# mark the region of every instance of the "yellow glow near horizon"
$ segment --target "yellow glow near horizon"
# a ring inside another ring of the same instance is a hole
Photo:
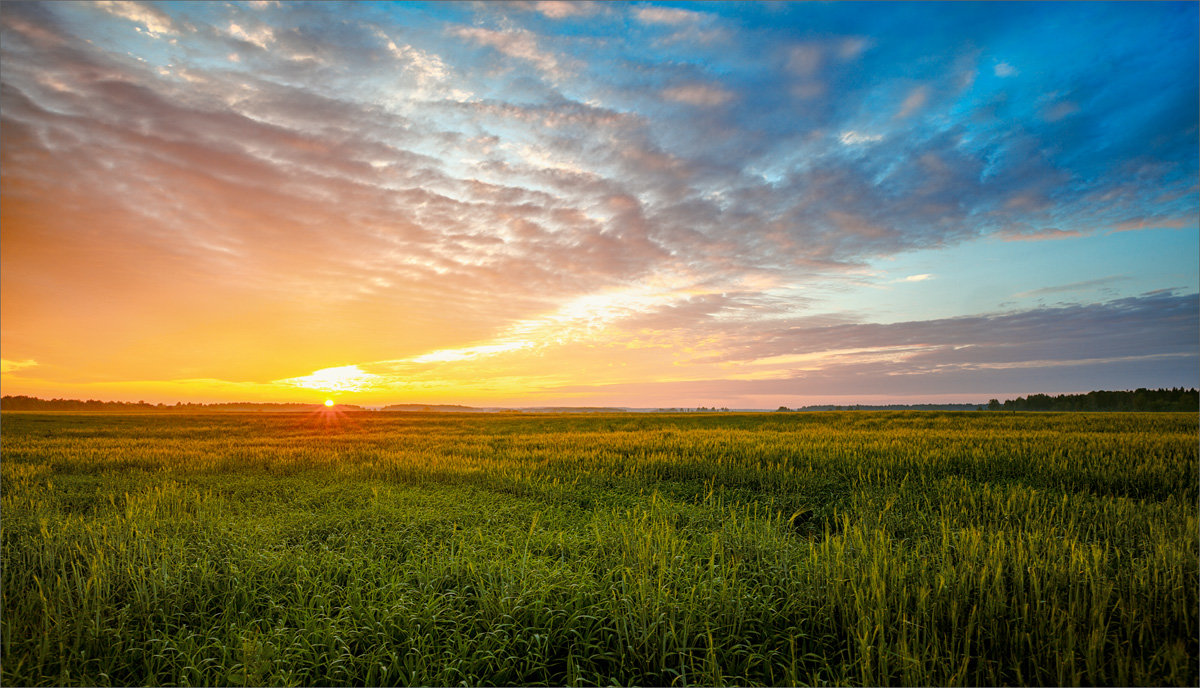
[[[331,407],[334,405],[334,401],[331,399],[327,399],[323,402],[326,407]]]

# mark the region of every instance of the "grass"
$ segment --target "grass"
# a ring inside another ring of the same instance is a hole
[[[1200,523],[1196,414],[869,413],[564,415],[376,414],[45,415],[3,414],[0,682],[6,685],[889,685],[1197,685]]]

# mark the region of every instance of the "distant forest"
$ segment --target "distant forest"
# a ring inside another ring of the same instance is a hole
[[[68,399],[56,399],[46,400],[28,396],[18,395],[0,397],[0,410],[47,411],[186,411],[257,411],[280,412],[310,411],[326,408],[320,404],[292,403],[263,403],[241,402],[201,404],[202,403],[151,404],[143,401],[131,402]],[[362,410],[359,406],[343,404],[337,404],[339,409]]]
[[[988,410],[1031,411],[1169,411],[1192,412],[1200,411],[1200,392],[1196,389],[1179,388],[1151,390],[1140,388],[1134,391],[1095,391],[1084,394],[1050,396],[1042,394],[1037,394],[1005,401],[991,400],[987,406]]]

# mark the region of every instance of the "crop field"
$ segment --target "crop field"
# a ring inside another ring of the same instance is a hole
[[[1200,537],[1197,414],[1053,414],[918,412],[531,415],[521,414],[6,414],[2,417],[2,600],[0,680],[4,685],[1077,685],[1197,685]]]

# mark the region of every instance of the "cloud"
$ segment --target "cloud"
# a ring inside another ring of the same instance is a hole
[[[845,145],[860,145],[870,143],[875,143],[884,139],[883,135],[875,134],[876,135],[862,133],[852,130],[848,130],[841,133],[838,140]]]
[[[896,118],[901,119],[908,117],[926,104],[929,92],[927,86],[918,86],[911,90],[902,103],[900,108],[896,114]]]
[[[898,365],[881,362],[850,365],[827,371],[809,371],[790,376],[753,379],[717,376],[665,385],[634,381],[593,385],[569,385],[543,390],[541,399],[584,398],[597,405],[609,404],[648,407],[671,407],[720,404],[732,408],[773,409],[782,404],[791,407],[816,404],[966,403],[983,404],[991,397],[1009,398],[1036,393],[1083,393],[1095,389],[1097,379],[1105,389],[1133,389],[1141,387],[1177,387],[1197,378],[1186,371],[1191,364],[1182,356],[1131,356],[1058,364],[1049,362],[1028,366],[983,366],[973,369],[930,371],[924,370],[906,374],[894,373]]]
[[[818,74],[823,63],[824,55],[822,47],[816,44],[801,44],[792,47],[789,51],[787,67],[792,73],[805,77],[812,77]]]
[[[538,12],[549,18],[556,19],[563,19],[573,17],[589,16],[599,11],[599,7],[595,3],[591,2],[572,0],[540,0],[533,3],[533,8]]]
[[[694,389],[710,386],[727,394],[837,394],[890,396],[973,392],[984,395],[1013,384],[1042,380],[1038,389],[1090,390],[1095,375],[1122,380],[1152,379],[1165,385],[1195,366],[1198,349],[1192,332],[1200,323],[1196,295],[1151,294],[1099,304],[1065,306],[952,318],[882,324],[815,318],[782,317],[768,320],[751,317],[746,305],[722,295],[685,296],[679,293],[642,291],[652,302],[638,304],[636,294],[612,292],[612,299],[588,300],[497,340],[465,348],[436,351],[408,359],[359,365],[379,376],[425,389],[462,378],[480,381],[502,375],[505,384],[519,385],[525,398],[609,398],[628,406],[678,402]],[[593,327],[596,315],[606,323],[601,336],[546,338],[535,333],[543,327],[569,323]],[[565,366],[578,365],[582,355],[600,368],[584,375]],[[658,352],[674,352],[674,362],[664,371]],[[604,361],[622,361],[620,370],[605,369]],[[527,373],[529,361],[537,361],[538,376]]]
[[[1200,225],[1200,220],[1194,217],[1177,217],[1173,218],[1163,217],[1149,217],[1122,221],[1112,225],[1110,232],[1137,231],[1147,229],[1174,229],[1193,228]]]
[[[832,76],[837,76],[847,63],[858,60],[872,45],[871,39],[864,36],[829,37],[822,40],[808,40],[788,46],[784,52],[785,68],[787,72],[805,79],[815,79],[825,72]]]
[[[179,33],[179,29],[169,15],[154,6],[130,0],[99,0],[92,5],[114,16],[131,21],[140,25],[140,30],[144,30],[149,36],[156,37],[164,35],[175,35]]]
[[[540,48],[538,36],[528,30],[518,29],[499,31],[476,27],[460,27],[453,30],[452,34],[478,44],[490,47],[510,57],[530,63],[543,73],[553,79],[558,80],[566,77],[570,70],[565,61],[552,53]]]
[[[0,359],[0,373],[11,373],[20,370],[36,366],[38,365],[37,361],[30,359],[21,360],[17,361],[5,359]]]
[[[852,60],[856,59],[872,46],[870,39],[860,36],[852,36],[841,39],[837,47],[837,56],[843,60]]]
[[[1014,294],[1014,298],[1024,298],[1088,290],[1095,287],[1108,286],[1115,283],[1130,280],[1129,276],[1123,275],[1114,275],[1095,279],[1035,289]]]
[[[1080,108],[1078,104],[1068,101],[1061,101],[1045,109],[1042,117],[1048,122],[1056,122],[1071,116],[1079,112]]]
[[[699,22],[707,18],[707,14],[679,8],[643,5],[634,9],[633,14],[638,21],[645,24],[662,24],[676,26]]]
[[[220,280],[232,287],[276,294],[267,299],[302,299],[315,307],[343,310],[332,317],[343,324],[343,336],[356,338],[355,312],[403,307],[411,319],[425,319],[440,337],[475,337],[559,295],[566,298],[603,283],[637,276],[661,250],[637,235],[645,225],[636,200],[622,201],[606,220],[583,213],[592,198],[613,198],[613,186],[601,184],[577,198],[566,183],[559,197],[512,183],[493,184],[447,175],[438,159],[411,151],[419,127],[378,110],[263,81],[212,76],[182,90],[144,73],[124,71],[122,79],[95,83],[86,77],[99,63],[47,63],[69,86],[70,98],[42,91],[38,81],[6,70],[5,161],[29,159],[42,141],[15,133],[33,127],[71,145],[71,156],[44,159],[26,172],[50,180],[82,174],[98,183],[81,183],[57,222],[42,226],[40,240],[51,243],[68,236],[82,254],[97,248],[97,241],[139,246],[138,265],[180,260],[188,265],[192,284]],[[569,131],[623,127],[621,116],[567,102],[560,107],[510,111]],[[134,315],[112,312],[141,286],[109,283],[99,291],[116,294],[106,312],[118,325]],[[93,213],[106,219],[96,237],[74,236],[71,228]],[[6,222],[6,242],[35,241]],[[179,355],[156,354],[184,367],[189,346],[178,346]],[[428,338],[407,344],[420,351],[448,343]],[[448,137],[445,145],[478,151],[472,141]],[[443,276],[447,282],[433,295],[422,283]],[[59,98],[57,114],[36,104],[45,97]],[[28,189],[46,199],[54,193],[53,183]],[[48,265],[27,253],[30,272]],[[84,121],[112,123],[99,131],[86,129]],[[192,312],[198,327],[216,314]],[[68,251],[56,259],[60,267],[73,264]],[[124,117],[131,106],[140,113],[137,122]],[[5,276],[18,279],[6,263]]]
[[[405,66],[415,79],[415,96],[421,98],[447,98],[460,102],[467,100],[474,94],[455,85],[459,82],[455,72],[440,56],[406,44],[398,44],[381,31],[377,31],[376,35],[384,42],[388,52],[399,63]]]
[[[237,39],[251,44],[262,50],[269,50],[271,46],[275,41],[274,31],[269,26],[261,25],[248,29],[236,23],[230,23],[228,30],[229,35]]]
[[[926,281],[933,278],[934,275],[926,273],[920,274],[910,275],[903,278],[899,281],[908,282],[917,282]]]
[[[710,85],[698,84],[690,84],[668,88],[663,91],[663,96],[670,100],[700,107],[709,107],[722,105],[727,103],[735,97],[731,92],[722,88]]]
[[[906,363],[931,368],[942,365],[970,366],[985,363],[1028,361],[1061,361],[1168,354],[1181,355],[1200,350],[1188,328],[1200,324],[1197,295],[1156,294],[1101,303],[891,324],[850,324],[819,328],[791,328],[779,331],[739,353],[739,358],[796,353],[812,353],[850,348],[872,350],[881,347],[916,347],[925,353]],[[1156,334],[1152,339],[1145,336],[1150,330]]]
[[[718,17],[713,14],[678,8],[644,5],[634,8],[633,16],[640,23],[647,26],[658,26],[667,27],[669,33],[656,39],[655,43],[660,46],[715,46],[719,44],[728,44],[733,38],[733,33],[726,27],[718,23]]]
[[[1019,73],[1016,68],[1006,62],[997,62],[994,66],[993,71],[996,77],[1006,78],[1018,75]]]
[[[957,395],[957,400],[981,403],[992,395],[1079,392],[1101,387],[1176,386],[1193,383],[1200,371],[1195,329],[1200,325],[1200,300],[1194,295],[1157,294],[1096,304],[1034,309],[966,317],[894,323],[807,323],[803,320],[782,320],[769,327],[758,326],[742,331],[729,327],[709,345],[691,353],[688,367],[675,366],[676,380],[671,386],[630,379],[546,388],[544,395],[581,395],[594,399],[649,406],[688,403],[679,400],[726,399],[747,407],[771,407],[793,400],[792,406],[836,397],[861,404],[872,398],[889,399],[908,397],[927,400],[938,395]]]
[[[274,383],[328,392],[359,392],[371,387],[377,376],[364,372],[357,364],[323,369],[317,371],[307,376],[278,380]]]
[[[533,343],[529,341],[512,341],[500,343],[450,349],[443,349],[413,357],[403,362],[419,363],[436,363],[468,360],[484,356],[490,356],[532,347]]]
[[[796,353],[858,349],[865,353],[842,358],[825,368],[832,374],[846,365],[888,376],[916,376],[936,386],[939,378],[970,377],[983,370],[1011,368],[1050,369],[1119,362],[1132,363],[1156,361],[1163,371],[1175,370],[1199,349],[1188,330],[1199,323],[1195,294],[1184,296],[1155,295],[1097,304],[1038,309],[1011,313],[884,325],[861,324],[835,326],[818,330],[794,329],[776,341],[805,342]],[[872,360],[868,366],[854,359],[869,352],[892,350],[896,355]],[[882,391],[900,392],[886,383],[881,382]],[[1086,375],[1077,384],[1087,387]],[[1145,335],[1154,331],[1153,343]]]
[[[1042,241],[1075,238],[1085,236],[1082,232],[1075,230],[1062,230],[1054,228],[1044,228],[1046,229],[1024,231],[1014,230],[1006,230],[998,233],[998,236],[1005,241]]]

